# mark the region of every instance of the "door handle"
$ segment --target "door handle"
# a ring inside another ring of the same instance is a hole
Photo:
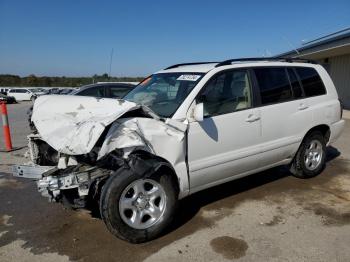
[[[308,108],[308,106],[304,104],[300,104],[298,108],[298,110],[304,110]]]
[[[260,117],[253,114],[250,114],[246,119],[245,121],[250,123],[253,122],[260,120]]]

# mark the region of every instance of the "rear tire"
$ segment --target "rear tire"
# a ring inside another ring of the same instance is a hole
[[[322,133],[318,131],[314,131],[305,137],[298,150],[291,166],[290,170],[295,177],[305,179],[314,177],[320,174],[323,170],[325,166],[326,152],[326,142],[324,137]]]
[[[110,232],[120,239],[126,240],[132,243],[139,243],[146,242],[159,237],[172,222],[177,206],[177,194],[172,177],[168,174],[152,175],[146,178],[133,173],[128,169],[122,168],[111,176],[103,187],[100,199],[100,210],[102,218]],[[155,198],[149,197],[153,187],[148,191],[146,190],[147,183],[160,189],[158,193],[162,195],[163,199],[159,200],[157,210],[155,209],[156,205]],[[147,220],[143,222],[144,218],[152,219],[152,221]],[[140,194],[143,186],[144,193]],[[154,214],[149,210],[155,210]],[[125,209],[124,205],[129,205]],[[135,185],[138,185],[134,191]],[[147,200],[144,199],[146,195]],[[147,215],[148,212],[151,216]]]

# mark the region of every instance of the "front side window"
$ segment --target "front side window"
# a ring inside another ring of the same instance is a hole
[[[254,70],[260,90],[261,101],[262,105],[266,105],[270,104],[283,102],[292,99],[292,93],[288,77],[287,76],[285,68],[265,67],[267,68],[255,68]]]
[[[302,67],[296,67],[297,74],[298,74],[302,84],[305,94],[306,97],[316,96],[326,94],[326,91],[323,83],[320,77],[317,72],[314,68]]]
[[[197,99],[197,103],[203,103],[204,109],[204,116],[207,117],[219,115],[229,113],[240,110],[252,107],[251,91],[251,87],[247,70],[236,70],[234,71],[229,71],[221,73],[212,78],[201,92]]]
[[[147,106],[153,110],[157,114],[162,117],[171,117],[184,100],[204,75],[203,73],[158,73],[160,74],[155,74],[146,79],[142,82],[125,96],[124,99],[143,105]]]

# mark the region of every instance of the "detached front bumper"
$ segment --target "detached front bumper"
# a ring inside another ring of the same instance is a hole
[[[91,189],[91,185],[100,178],[102,178],[109,174],[109,171],[89,166],[77,166],[66,169],[63,170],[53,166],[23,165],[15,165],[11,168],[15,177],[27,178],[35,180],[39,191],[43,196],[48,198],[52,202],[58,202],[65,196],[68,191],[70,196],[74,195],[74,199],[70,199],[70,201],[74,206],[83,207],[85,202],[83,200],[88,196]]]
[[[14,165],[13,164],[12,169],[13,176],[23,178],[37,179],[41,179],[43,176],[43,174],[51,170],[53,170],[57,167],[49,166],[41,166],[35,165],[37,166],[25,165]]]

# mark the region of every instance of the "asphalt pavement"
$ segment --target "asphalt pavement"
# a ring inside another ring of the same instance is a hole
[[[30,102],[23,102],[8,106],[13,143],[16,150],[10,153],[0,152],[0,261],[231,261],[350,261],[350,121],[346,121],[346,128],[341,138],[327,150],[327,167],[320,176],[310,179],[304,180],[291,177],[286,168],[276,168],[200,192],[183,200],[174,225],[166,235],[154,241],[137,245],[124,242],[111,235],[97,215],[84,210],[76,211],[64,208],[61,204],[48,203],[37,191],[34,183],[29,180],[13,178],[10,173],[11,164],[28,162],[24,157],[26,142],[26,136],[29,132],[26,115]],[[3,150],[2,130],[0,136],[0,151]]]

